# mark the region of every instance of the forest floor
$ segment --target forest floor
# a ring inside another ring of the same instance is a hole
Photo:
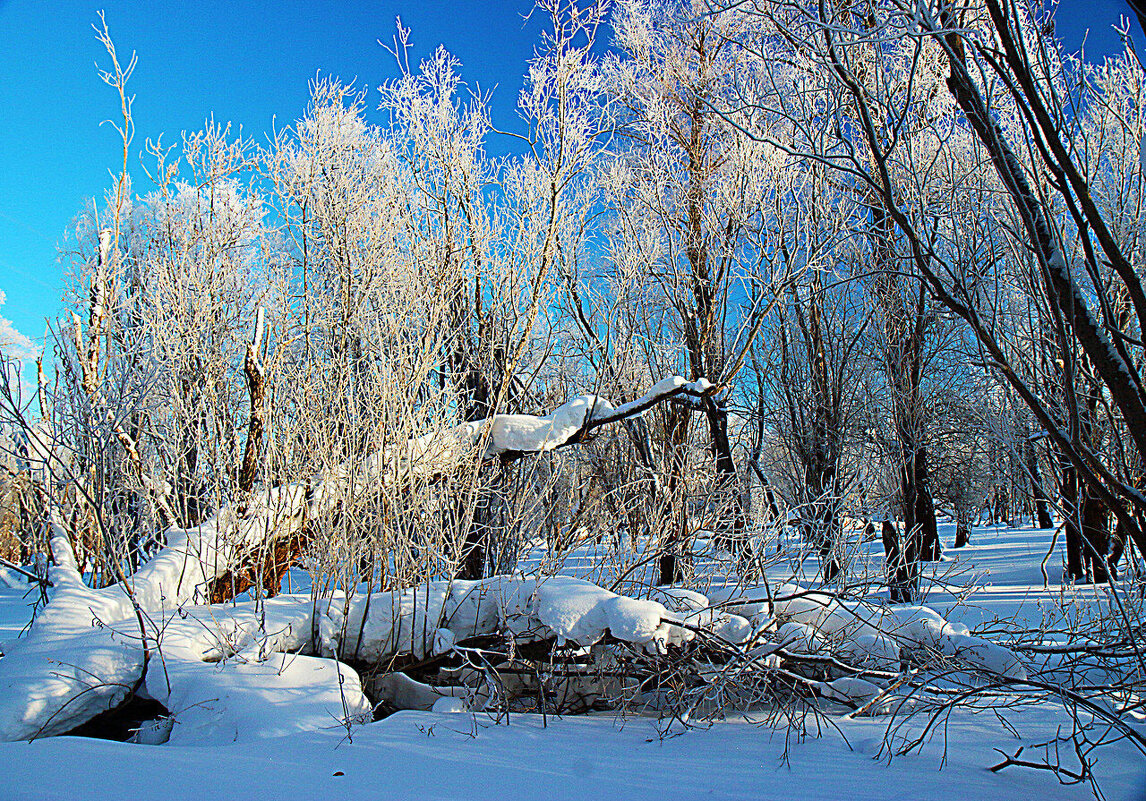
[[[1050,771],[1014,767],[991,773],[1001,756],[1069,729],[1071,720],[1059,707],[1043,703],[999,710],[958,708],[934,727],[920,748],[888,758],[888,720],[831,714],[818,723],[807,717],[807,737],[747,713],[682,729],[650,717],[603,714],[559,717],[515,714],[499,721],[480,713],[401,712],[348,731],[334,719],[326,730],[217,746],[151,746],[80,737],[57,737],[0,745],[0,799],[343,799],[580,799],[849,799],[1082,799],[1093,796],[1090,784],[1063,785]],[[991,626],[1000,619],[1038,625],[1046,616],[1070,618],[1079,608],[1110,601],[1090,588],[1061,590],[1061,542],[1046,564],[1047,586],[1040,568],[1050,543],[1050,531],[985,527],[975,529],[970,546],[947,554],[934,570],[943,580],[932,587],[925,603],[970,626]],[[1146,799],[1146,761],[1124,742],[1094,752],[1101,793],[1106,799]],[[18,590],[0,590],[0,641],[16,638],[29,617],[28,599]],[[925,719],[920,716],[892,734],[890,741],[901,746],[921,733]],[[567,562],[569,572],[584,574],[592,558]],[[857,544],[861,556],[874,556],[875,544]],[[792,574],[791,564],[775,566],[778,579]],[[715,580],[718,563],[708,565]],[[954,532],[943,528],[945,543]]]

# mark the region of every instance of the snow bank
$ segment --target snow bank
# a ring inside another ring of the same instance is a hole
[[[62,542],[60,564],[52,568],[55,596],[28,637],[0,662],[0,735],[9,740],[63,732],[123,700],[143,675],[140,692],[161,702],[172,714],[167,731],[149,732],[148,737],[182,743],[221,743],[320,728],[371,715],[358,675],[339,659],[379,664],[399,654],[422,658],[447,651],[466,638],[503,632],[522,642],[552,639],[563,645],[589,647],[609,636],[655,652],[692,640],[701,631],[733,645],[763,637],[750,656],[775,666],[775,651],[837,657],[858,668],[898,674],[903,659],[925,660],[940,655],[971,669],[1018,679],[1026,675],[1018,658],[1006,648],[974,636],[927,607],[885,607],[841,600],[793,585],[775,587],[771,604],[765,588],[704,594],[677,588],[656,588],[646,600],[623,596],[583,580],[567,577],[498,576],[478,581],[438,581],[396,591],[332,597],[317,606],[310,596],[284,596],[261,603],[186,607],[150,619],[160,635],[149,634],[150,661],[146,665],[133,612],[122,591],[84,588]],[[878,679],[869,674],[823,684],[821,694],[862,704],[879,692]],[[381,688],[427,709],[452,692],[400,684]]]
[[[83,584],[68,540],[57,530],[51,541],[57,563],[49,568],[51,603],[40,611],[27,637],[7,643],[5,655],[0,661],[0,740],[25,740],[62,733],[121,703],[133,689],[143,670],[144,653],[137,623],[127,619],[133,610],[123,590],[92,590]]]
[[[204,745],[229,743],[343,725],[346,721],[371,720],[373,710],[363,691],[356,671],[333,660],[298,654],[311,646],[312,600],[306,596],[282,596],[262,603],[192,607],[166,625],[161,642],[161,657],[150,661],[141,694],[159,700],[171,713],[168,729],[171,743]]]
[[[193,532],[172,532],[172,542],[125,584],[94,590],[82,583],[68,539],[57,526],[51,542],[56,563],[49,568],[50,602],[38,615],[27,636],[10,643],[0,665],[0,740],[23,740],[63,733],[122,703],[134,690],[163,702],[179,724],[171,733],[172,738],[212,741],[236,737],[241,729],[254,736],[266,731],[296,730],[343,717],[344,699],[352,715],[370,711],[356,677],[335,672],[333,663],[269,661],[278,652],[310,647],[311,599],[277,598],[258,610],[251,604],[208,606],[180,605],[201,595],[205,578],[212,575],[210,564],[190,557],[193,540],[209,554],[217,553],[214,524]],[[144,638],[129,591],[133,592],[146,626]],[[184,733],[199,729],[197,738]],[[293,703],[305,695],[307,704]]]
[[[482,692],[483,688],[475,689],[465,686],[432,686],[419,682],[400,672],[392,672],[375,679],[372,690],[375,697],[399,710],[430,710],[441,711],[437,705],[444,699],[455,700],[466,708],[481,709],[488,699],[488,692]]]

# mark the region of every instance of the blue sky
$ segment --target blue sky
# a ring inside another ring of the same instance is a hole
[[[197,129],[211,113],[263,141],[273,125],[288,126],[306,107],[309,83],[320,70],[372,89],[396,73],[393,59],[377,42],[391,40],[398,15],[411,30],[416,59],[443,43],[462,61],[465,80],[494,91],[494,124],[514,126],[516,96],[541,23],[522,24],[533,0],[481,0],[462,2],[337,2],[281,0],[274,2],[149,2],[0,0],[0,214],[0,315],[33,340],[43,338],[45,316],[57,315],[63,278],[55,256],[71,221],[87,200],[111,185],[108,170],[119,159],[116,131],[100,123],[118,112],[118,99],[99,79],[95,64],[108,65],[91,27],[102,8],[122,59],[137,51],[139,62],[128,88],[135,94],[136,152],[142,151],[146,137],[177,141],[181,131]]]
[[[43,334],[45,317],[57,316],[63,278],[56,256],[70,223],[87,199],[104,191],[117,158],[117,133],[101,122],[117,113],[117,99],[98,79],[95,63],[107,64],[91,26],[102,8],[122,56],[137,51],[139,62],[129,88],[135,94],[136,154],[148,137],[176,141],[181,131],[197,129],[210,114],[262,140],[271,127],[288,125],[306,106],[309,83],[320,70],[372,89],[395,74],[392,57],[376,42],[391,40],[397,15],[412,29],[415,59],[442,43],[461,60],[463,78],[493,92],[494,127],[514,128],[514,102],[541,23],[522,24],[532,0],[326,2],[319,0],[152,2],[0,0],[0,205],[0,343],[22,334],[38,342]],[[1089,27],[1088,57],[1100,56],[1119,46],[1110,26],[1131,12],[1122,0],[1062,0],[1057,17],[1057,31],[1075,49]]]

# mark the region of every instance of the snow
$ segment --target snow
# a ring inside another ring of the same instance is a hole
[[[898,675],[903,660],[944,659],[984,675],[1022,676],[1023,667],[1007,647],[972,634],[971,627],[1005,618],[1035,623],[1064,604],[1092,608],[1099,589],[1043,589],[1040,565],[1047,532],[979,530],[943,569],[974,564],[969,580],[983,585],[970,599],[938,588],[917,607],[838,600],[793,579],[745,587],[649,588],[627,583],[620,594],[576,576],[501,576],[474,582],[433,582],[405,590],[333,598],[316,606],[311,595],[284,595],[266,602],[169,608],[152,621],[163,632],[147,663],[141,694],[160,700],[172,715],[143,726],[133,745],[78,738],[41,738],[30,744],[0,743],[0,765],[12,798],[92,797],[137,792],[156,798],[186,798],[203,788],[180,778],[209,764],[213,797],[248,797],[252,786],[271,797],[450,797],[694,798],[881,798],[999,797],[1084,798],[1086,787],[1061,787],[1050,773],[1013,768],[996,774],[985,769],[1023,744],[1049,737],[1071,721],[1055,703],[1004,710],[1019,739],[992,716],[956,707],[918,752],[883,763],[870,759],[883,750],[887,720],[844,714],[868,705],[882,715],[899,703],[881,673],[829,676],[808,685],[827,704],[819,738],[802,742],[734,710],[724,722],[666,730],[663,723],[643,715],[541,718],[515,713],[508,728],[480,711],[491,696],[484,684],[434,688],[397,673],[370,680],[373,697],[415,710],[374,722],[358,673],[329,655],[439,654],[472,635],[507,629],[523,640],[553,637],[571,646],[590,646],[608,635],[654,651],[709,631],[730,643],[752,643],[749,659],[776,669],[780,653],[832,654],[860,668]],[[0,710],[31,709],[21,733],[64,731],[82,717],[72,707],[113,705],[125,690],[121,686],[95,687],[82,670],[129,677],[143,672],[143,654],[123,588],[97,591],[82,586],[62,549],[53,599],[29,634],[10,647],[39,591],[0,589],[0,636],[6,641]],[[1140,755],[1123,742],[1097,751],[1105,796],[1114,799],[1140,797],[1146,775]],[[100,765],[78,777],[49,768],[64,762]],[[926,714],[898,729],[899,745],[920,733]],[[82,697],[60,710],[54,699],[79,690]],[[58,660],[49,683],[38,661]],[[1041,657],[1053,666],[1061,652]],[[108,625],[91,627],[94,614]]]
[[[921,753],[875,761],[884,725],[874,720],[838,720],[841,733],[797,742],[741,717],[662,739],[656,720],[607,716],[549,717],[515,715],[508,725],[496,725],[484,716],[438,712],[402,712],[352,732],[330,729],[253,742],[224,745],[157,748],[84,738],[57,738],[0,745],[0,765],[5,768],[4,796],[32,801],[71,798],[147,798],[156,801],[209,797],[222,801],[246,801],[254,796],[277,799],[402,799],[486,801],[572,799],[579,801],[670,801],[701,798],[753,801],[758,799],[880,801],[895,798],[941,801],[984,798],[1086,799],[1086,787],[1063,786],[1045,772],[1011,770],[993,774],[983,767],[999,761],[993,747],[1013,748],[1013,741],[990,716],[957,716],[948,723],[946,741],[939,737]],[[1141,766],[1112,757],[1106,795],[1112,801],[1130,801],[1143,788]],[[1018,730],[1033,737],[1045,732],[1054,722],[1026,709],[1011,718]],[[76,770],[60,770],[61,765],[84,766]]]
[[[447,704],[438,705],[445,700],[456,700],[466,708],[471,708],[465,699],[469,698],[476,709],[484,705],[484,699],[475,692],[463,687],[434,687],[417,681],[398,671],[381,676],[373,685],[375,695],[382,701],[402,710],[459,711],[453,707],[448,710],[442,710]]]
[[[493,417],[490,424],[490,434],[485,453],[486,459],[509,451],[540,452],[548,451],[566,443],[591,420],[604,417],[615,410],[610,402],[594,395],[582,395],[572,399],[544,417],[514,414],[500,414]]]
[[[373,707],[362,692],[361,680],[353,669],[336,661],[292,653],[309,647],[312,627],[310,597],[281,596],[261,604],[249,603],[218,607],[192,607],[165,625],[161,641],[161,653],[149,661],[142,694],[161,702],[171,713],[170,742],[177,744],[219,744],[319,729],[347,720],[371,720]]]
[[[859,706],[868,703],[884,692],[884,688],[861,678],[850,676],[845,676],[819,685],[828,697],[832,697]]]
[[[433,704],[432,711],[438,713],[462,713],[470,711],[468,706],[465,702],[458,698],[450,697],[441,697]]]
[[[264,660],[228,665],[225,669],[209,663],[184,662],[170,675],[175,692],[162,695],[161,701],[172,711],[172,727],[169,742],[174,745],[215,745],[284,736],[296,733],[342,727],[344,723],[365,722],[372,720],[372,706],[362,693],[360,677],[352,668],[329,659],[278,653]]]
[[[187,562],[200,567],[200,581],[209,569],[189,557],[190,538],[182,533],[132,578],[132,583],[97,590],[84,586],[66,537],[57,529],[51,544],[58,563],[50,567],[51,602],[39,612],[27,636],[7,643],[0,670],[0,739],[31,739],[65,732],[118,704],[136,689],[166,705],[176,719],[172,739],[216,741],[303,729],[371,711],[355,674],[326,660],[298,657],[288,660],[273,653],[310,646],[311,604],[310,598],[277,598],[256,609],[255,604],[203,607],[174,605],[200,595],[193,567],[177,568]],[[146,639],[142,637],[133,597],[145,622]],[[199,544],[212,543],[214,530],[200,533]]]
[[[285,595],[260,603],[184,607],[174,610],[146,609],[150,627],[146,651],[140,638],[138,623],[122,589],[94,590],[83,586],[69,559],[66,543],[58,543],[61,564],[52,568],[55,593],[28,636],[13,645],[0,663],[0,734],[5,739],[28,739],[65,732],[123,701],[135,688],[166,706],[173,720],[171,742],[218,743],[300,731],[371,716],[358,674],[330,657],[377,664],[400,654],[421,658],[451,649],[458,640],[506,629],[522,641],[555,638],[559,644],[591,646],[607,635],[656,651],[693,637],[692,632],[670,624],[668,610],[656,601],[624,597],[586,581],[568,577],[526,578],[495,577],[478,582],[432,582],[404,590],[334,598],[317,606],[309,595]],[[701,624],[733,626],[732,634],[748,629],[727,615],[710,615]]]
[[[617,639],[658,650],[668,643],[689,640],[693,634],[680,628],[682,623],[726,632],[734,637],[743,637],[748,622],[726,614],[672,614],[658,601],[622,596],[584,580],[561,575],[548,577],[519,577],[497,576],[479,581],[437,581],[402,590],[360,595],[348,602],[337,598],[323,608],[318,620],[322,654],[372,662],[405,653],[419,658],[446,651],[459,640],[506,630],[523,642],[555,638],[559,644],[594,645],[608,633]]]
[[[720,598],[724,607],[745,615],[755,630],[765,629],[774,620],[782,621],[771,637],[790,652],[804,654],[832,653],[854,664],[878,670],[897,671],[902,657],[911,656],[926,660],[930,655],[943,655],[964,666],[1013,679],[1026,679],[1026,672],[1016,655],[1000,645],[971,635],[965,625],[948,621],[935,610],[925,606],[891,606],[841,601],[825,593],[786,583],[772,589],[773,604],[767,604],[767,587],[717,591],[713,598]]]
[[[132,690],[143,669],[144,653],[137,628],[108,625],[124,621],[132,609],[122,592],[87,589],[76,570],[74,557],[66,539],[58,531],[52,542],[58,563],[50,568],[49,577],[52,582],[51,601],[39,614],[27,637],[6,642],[4,659],[0,660],[0,739],[26,739],[68,731],[99,712],[118,705]]]
[[[519,583],[510,593],[504,614],[511,630],[521,634],[550,632],[557,637],[559,645],[570,642],[585,646],[598,642],[607,631],[620,639],[639,644],[650,643],[662,631],[662,620],[669,613],[660,603],[623,597],[588,582],[563,576],[555,576],[543,581]]]
[[[324,656],[341,655],[345,658],[374,662],[396,654],[411,654],[418,658],[441,650],[446,641],[439,633],[439,624],[450,588],[450,582],[433,582],[409,589],[357,596],[348,604],[336,599],[325,607],[325,613],[319,623],[321,650]]]
[[[542,452],[552,450],[567,443],[589,423],[612,421],[640,414],[664,398],[683,393],[694,395],[701,395],[711,392],[714,386],[704,377],[690,383],[680,376],[669,376],[655,383],[642,397],[615,407],[610,401],[595,395],[582,395],[572,399],[545,416],[536,416],[516,414],[501,414],[493,416],[488,422],[489,435],[486,441],[485,459],[509,452]],[[455,436],[477,440],[480,436],[481,426],[470,424],[470,428],[455,428]]]
[[[5,642],[16,639],[32,617],[33,610],[39,597],[38,588],[14,579],[11,586],[0,585],[0,654],[6,653]]]

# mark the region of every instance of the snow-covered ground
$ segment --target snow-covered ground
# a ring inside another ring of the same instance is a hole
[[[888,765],[872,758],[883,732],[879,722],[851,722],[843,727],[851,749],[837,733],[791,745],[785,763],[785,734],[738,720],[660,740],[655,722],[647,719],[616,720],[611,717],[568,717],[543,723],[539,716],[513,716],[507,726],[467,715],[423,712],[402,712],[358,729],[349,743],[341,730],[303,734],[245,745],[210,747],[143,746],[70,737],[0,745],[0,760],[4,777],[0,797],[15,799],[394,799],[492,801],[515,799],[579,799],[583,801],[631,799],[845,799],[852,801],[903,799],[1078,799],[1088,797],[1088,789],[1061,786],[1048,775],[1014,769],[997,775],[984,768],[996,758],[990,746],[1000,741],[997,722],[985,719],[955,719],[948,730],[947,763],[941,768],[941,742],[917,756],[898,757]],[[1128,762],[1106,784],[1108,799],[1140,798],[1141,783]]]
[[[1070,720],[1057,706],[1041,704],[1005,710],[1005,726],[993,711],[958,708],[933,728],[922,748],[888,759],[886,718],[847,718],[841,708],[819,724],[809,717],[810,736],[800,739],[794,731],[743,715],[685,730],[645,716],[619,717],[612,713],[558,718],[516,714],[497,722],[485,714],[404,712],[348,730],[333,718],[325,729],[221,745],[140,745],[76,737],[58,737],[0,745],[0,799],[146,798],[389,799],[639,799],[839,799],[1088,798],[1090,785],[1062,785],[1050,772],[1014,767],[995,773],[987,769],[1020,746],[1051,737]],[[934,570],[953,586],[932,588],[926,603],[972,628],[1008,619],[1034,625],[1050,615],[1110,602],[1102,591],[1061,591],[1061,544],[1047,562],[1048,586],[1040,568],[1048,547],[1050,531],[978,528],[968,548],[951,552]],[[1107,799],[1146,799],[1146,760],[1128,744],[1118,743],[1098,749],[1096,771]],[[26,621],[32,596],[21,590],[0,589],[0,641],[14,639]],[[922,715],[894,734],[895,744],[918,735],[925,720]],[[577,553],[562,572],[584,575],[593,555]],[[717,557],[697,566],[715,579],[722,570]],[[877,557],[878,543],[857,545],[862,556]],[[770,568],[777,579],[790,578],[790,563]],[[634,571],[625,592],[641,582],[640,571]],[[960,588],[977,587],[968,597]]]

